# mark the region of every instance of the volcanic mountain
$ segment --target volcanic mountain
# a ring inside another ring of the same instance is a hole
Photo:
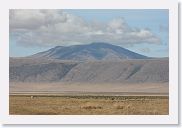
[[[10,82],[69,82],[100,83],[111,83],[115,82],[120,83],[129,83],[148,82],[152,83],[161,82],[169,82],[169,62],[168,58],[150,58],[133,52],[121,47],[109,44],[103,43],[91,43],[93,44],[81,45],[75,45],[66,47],[60,46],[53,48],[43,52],[38,53],[28,57],[16,58],[10,58]]]
[[[126,49],[121,47],[106,43],[90,43],[92,44],[82,45],[63,46],[57,46],[46,51],[35,54],[28,57],[39,58],[47,58],[54,59],[67,60],[86,61],[105,60],[113,60],[111,61],[126,59],[146,59],[149,57],[144,56]]]

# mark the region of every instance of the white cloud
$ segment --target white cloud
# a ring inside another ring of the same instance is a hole
[[[131,29],[124,20],[123,18],[119,18],[117,19],[113,19],[113,20],[109,22],[107,26],[108,26],[107,29],[110,33],[111,32],[118,34],[121,34],[126,33],[132,31]]]
[[[110,42],[117,45],[129,44],[144,43],[152,43],[156,44],[160,43],[160,39],[156,36],[149,30],[145,29],[132,28],[127,24],[123,18],[118,18],[111,21],[107,23],[91,22],[87,22],[82,18],[65,12],[61,10],[19,10],[10,10],[10,37],[18,43],[25,46],[42,45],[42,46],[53,45],[61,45],[82,44],[94,42]]]

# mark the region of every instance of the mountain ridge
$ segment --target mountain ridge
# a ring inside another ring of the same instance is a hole
[[[10,82],[69,82],[76,83],[74,82],[99,83],[147,83],[169,82],[169,59],[146,59],[140,60],[136,59],[130,60],[125,59],[120,61],[96,61],[82,62],[57,60],[25,59],[27,58],[15,59],[10,58],[10,63]]]

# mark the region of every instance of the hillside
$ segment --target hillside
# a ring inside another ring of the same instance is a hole
[[[10,58],[10,82],[78,82],[101,83],[128,83],[153,82],[151,83],[160,82],[169,82],[169,63],[167,58],[163,59],[142,59],[144,60],[131,59],[129,60],[125,59],[118,61],[105,61],[79,62],[48,59],[33,59],[21,58],[17,59],[13,58]]]

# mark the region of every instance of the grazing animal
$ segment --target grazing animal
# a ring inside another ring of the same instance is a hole
[[[32,99],[34,99],[34,96],[29,97]]]

